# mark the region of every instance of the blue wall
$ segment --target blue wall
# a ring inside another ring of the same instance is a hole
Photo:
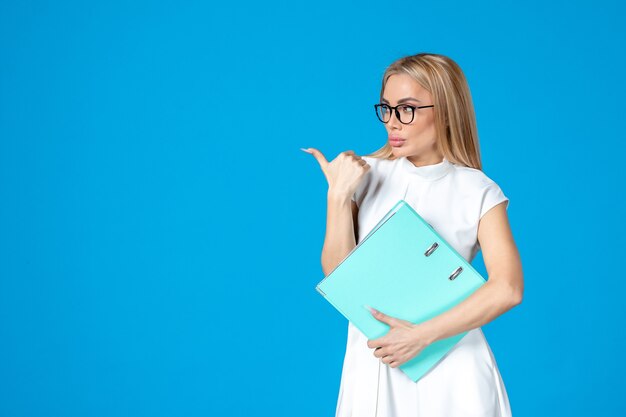
[[[298,148],[317,147],[330,159],[348,148],[362,155],[381,147],[387,136],[373,112],[384,67],[399,57],[420,52],[442,53],[455,59],[467,74],[475,104],[485,173],[497,182],[510,199],[509,216],[524,266],[526,287],[524,303],[483,328],[500,367],[515,416],[559,415],[578,416],[623,414],[624,336],[624,173],[624,7],[616,1],[546,2],[312,2],[237,2],[215,6],[205,2],[1,2],[0,7],[0,416],[316,416],[334,415],[348,324],[313,288],[322,278],[320,255],[325,231],[326,181],[314,158]]]

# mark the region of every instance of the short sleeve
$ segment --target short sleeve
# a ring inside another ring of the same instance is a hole
[[[506,197],[501,189],[495,182],[491,182],[483,189],[482,193],[480,215],[481,219],[490,209],[499,204],[506,201],[505,209],[508,209],[509,201],[508,197]]]

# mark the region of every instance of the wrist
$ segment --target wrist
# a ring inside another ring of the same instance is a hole
[[[352,195],[347,193],[344,191],[329,188],[327,194],[328,200],[330,200],[336,202],[349,202],[351,201]]]
[[[429,321],[427,321],[422,323],[414,325],[414,332],[417,339],[422,341],[429,345],[433,343],[439,339],[438,334],[434,328]]]

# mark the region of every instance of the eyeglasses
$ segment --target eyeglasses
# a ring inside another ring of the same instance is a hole
[[[434,105],[421,106],[401,105],[393,107],[386,104],[378,104],[374,105],[377,117],[381,122],[386,123],[390,122],[391,116],[391,110],[394,110],[397,118],[402,124],[409,124],[413,121],[415,113],[415,109],[434,107]]]

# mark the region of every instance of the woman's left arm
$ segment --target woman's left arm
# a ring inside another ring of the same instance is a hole
[[[524,281],[520,256],[513,238],[506,210],[506,203],[503,202],[493,207],[481,218],[478,228],[478,237],[488,275],[488,281],[462,302],[451,309],[415,327],[419,335],[429,343],[480,327],[521,303],[523,296]]]
[[[389,325],[390,329],[386,335],[367,342],[368,347],[375,349],[374,355],[392,367],[397,367],[414,357],[429,344],[454,335],[477,328],[491,321],[513,307],[521,303],[523,295],[523,273],[519,254],[512,236],[504,202],[493,207],[481,218],[478,228],[478,236],[488,274],[488,281],[463,301],[451,309],[424,322],[417,324],[389,316],[376,310],[372,311],[373,317]]]

